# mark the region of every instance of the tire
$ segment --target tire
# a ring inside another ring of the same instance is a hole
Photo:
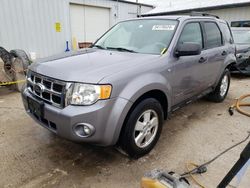
[[[29,57],[28,56],[25,51],[18,49],[14,50],[11,50],[10,52],[15,58],[19,58],[22,62],[23,66],[23,69],[26,70],[31,63],[31,61]]]
[[[218,84],[213,92],[209,94],[206,98],[210,101],[218,103],[223,102],[226,97],[227,96],[230,85],[230,78],[231,80],[230,71],[227,69],[226,68]],[[226,85],[225,83],[226,81]]]
[[[6,66],[7,65],[11,65],[12,61],[13,55],[8,52],[7,50],[2,47],[0,47],[0,57]]]
[[[21,81],[26,79],[25,73],[23,71],[23,67],[22,60],[18,58],[16,58],[12,64],[12,68],[17,72],[14,72],[14,81]],[[15,84],[15,89],[20,92],[21,91],[24,84],[24,82],[19,82]]]
[[[147,98],[140,102],[135,107],[128,116],[125,122],[121,133],[119,142],[121,149],[127,153],[130,157],[134,158],[138,158],[149,153],[153,148],[156,144],[160,136],[162,129],[163,122],[164,120],[162,107],[160,103],[156,99],[152,98]]]

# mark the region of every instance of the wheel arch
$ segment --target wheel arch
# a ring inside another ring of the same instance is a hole
[[[229,62],[226,66],[225,69],[228,69],[230,71],[234,66],[235,65],[237,64],[236,61],[231,61],[233,62]]]
[[[158,89],[152,89],[143,94],[138,97],[137,98],[133,104],[130,108],[122,124],[122,126],[119,133],[118,141],[119,143],[119,139],[122,132],[123,131],[127,121],[130,115],[136,106],[142,101],[148,98],[153,98],[157,100],[161,105],[163,110],[164,116],[164,120],[166,120],[168,116],[169,108],[169,104],[168,99],[166,95],[162,90]]]
[[[153,98],[157,100],[161,105],[164,113],[164,119],[167,119],[168,113],[168,106],[169,104],[168,99],[165,93],[161,90],[157,89],[153,89],[153,90],[148,91],[137,98],[130,109],[127,115],[128,116],[135,107],[142,101],[147,98]]]
[[[127,120],[132,111],[139,102],[146,98],[154,98],[160,102],[158,103],[161,103],[164,113],[164,118],[167,118],[168,112],[170,111],[171,101],[171,87],[169,83],[166,78],[162,75],[158,73],[148,73],[146,74],[140,75],[134,78],[123,85],[122,86],[120,85],[115,88],[119,88],[113,92],[113,97],[117,97],[128,101],[124,108],[115,131],[115,136],[113,140],[113,143],[117,143],[119,139],[120,135]]]

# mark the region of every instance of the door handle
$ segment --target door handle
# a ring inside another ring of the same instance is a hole
[[[199,63],[205,63],[207,60],[207,58],[202,57],[199,59]]]
[[[227,55],[227,52],[225,51],[223,51],[221,55],[223,56]]]

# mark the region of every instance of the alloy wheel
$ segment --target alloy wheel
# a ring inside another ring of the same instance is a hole
[[[134,137],[135,143],[138,147],[143,148],[148,147],[146,146],[150,145],[156,136],[159,124],[159,119],[157,113],[153,110],[146,110],[146,111],[142,113],[136,122],[134,133]]]
[[[228,89],[229,81],[227,74],[226,76],[225,74],[221,82],[220,90],[220,94],[223,98],[226,93]]]

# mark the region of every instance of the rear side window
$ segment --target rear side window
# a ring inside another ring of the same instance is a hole
[[[178,45],[184,43],[188,42],[197,43],[201,45],[203,48],[203,42],[202,37],[201,28],[199,23],[188,23],[184,28],[182,32],[179,40]]]
[[[206,35],[206,48],[213,48],[218,47],[222,45],[222,38],[221,33],[216,23],[212,22],[205,22],[204,25],[204,27]]]
[[[224,40],[228,43],[231,43],[232,36],[228,26],[226,23],[222,23],[220,24],[221,26],[222,32],[224,36]]]
[[[235,21],[231,22],[231,27],[250,27],[250,21],[248,20],[246,21]]]

